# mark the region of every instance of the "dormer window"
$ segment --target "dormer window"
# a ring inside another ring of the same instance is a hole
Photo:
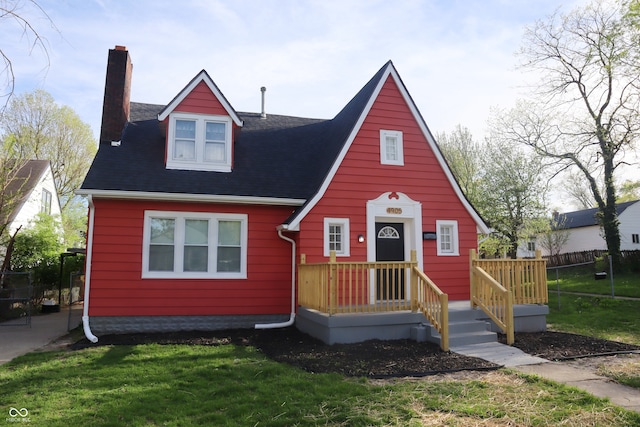
[[[197,170],[227,172],[231,172],[231,140],[232,122],[230,117],[226,116],[189,114],[185,113],[172,113],[169,119],[167,168],[173,169]]]

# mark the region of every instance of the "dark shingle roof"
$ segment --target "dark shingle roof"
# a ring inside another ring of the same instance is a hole
[[[50,164],[49,160],[26,160],[17,170],[7,186],[6,191],[10,199],[15,197],[16,203],[9,217],[9,222],[13,221],[33,190],[40,181]],[[8,169],[13,169],[17,163],[10,161],[14,164]]]
[[[592,226],[599,224],[596,216],[598,211],[598,207],[589,209],[564,213],[560,213],[558,217],[558,224],[560,224],[562,228],[569,229]],[[617,216],[623,213],[626,208],[638,202],[638,200],[634,201],[624,202],[616,205]]]
[[[124,130],[120,146],[113,146],[109,143],[102,143],[82,186],[81,190],[103,190],[263,197],[305,199],[312,197],[321,185],[372,95],[389,61],[332,120],[313,119],[269,114],[266,119],[262,119],[259,113],[237,113],[244,124],[235,138],[232,173],[165,169],[165,137],[161,131],[157,115],[165,106],[151,104],[131,103],[131,121]]]

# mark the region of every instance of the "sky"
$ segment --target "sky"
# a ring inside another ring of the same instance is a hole
[[[535,78],[517,67],[517,55],[525,28],[559,10],[566,13],[586,0],[183,0],[179,2],[159,0],[37,0],[52,22],[23,0],[23,11],[34,27],[45,39],[48,57],[38,48],[30,50],[30,40],[6,22],[0,21],[0,45],[13,62],[17,94],[44,88],[60,104],[70,106],[98,137],[108,51],[118,45],[126,46],[132,58],[133,70],[131,101],[166,105],[202,69],[206,70],[237,112],[260,112],[260,86],[266,86],[266,113],[331,119],[388,60],[392,60],[432,133],[451,132],[458,124],[468,128],[476,140],[484,139],[491,108],[509,108],[527,92],[527,82]]]

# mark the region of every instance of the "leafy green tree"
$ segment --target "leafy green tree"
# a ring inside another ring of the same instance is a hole
[[[621,185],[619,193],[618,202],[625,202],[639,200],[640,198],[640,181],[635,181],[627,180]]]
[[[451,134],[442,133],[438,135],[439,146],[463,192],[467,198],[493,230],[492,234],[481,239],[480,249],[490,255],[507,254],[512,257],[516,256],[519,243],[524,239],[536,234],[541,228],[540,218],[545,215],[545,205],[546,183],[544,179],[543,168],[539,156],[511,144],[507,141],[500,139],[501,133],[494,131],[484,145],[475,142],[469,130],[458,125]]]
[[[66,248],[77,248],[84,247],[86,242],[87,221],[88,209],[85,200],[79,197],[75,197],[67,206],[62,219],[62,223],[64,231],[64,240]]]
[[[11,259],[11,270],[16,271],[34,271],[34,283],[50,287],[59,282],[59,257],[64,248],[62,241],[61,231],[53,217],[44,213],[39,213],[37,219],[15,237],[14,249]]]
[[[495,237],[503,241],[502,246],[507,248],[507,255],[515,259],[520,242],[536,234],[540,231],[540,218],[544,217],[546,208],[545,199],[547,188],[542,163],[539,157],[533,153],[528,153],[520,147],[512,145],[507,141],[499,139],[496,135],[492,135],[487,141],[486,147],[482,157],[484,166],[480,183],[480,197],[477,203],[477,209],[493,229]]]
[[[475,141],[469,129],[458,124],[455,129],[450,133],[443,132],[437,135],[438,145],[461,189],[473,206],[477,205],[480,197],[480,179],[482,168],[482,148],[480,144]]]
[[[602,0],[596,0],[590,4],[578,8],[567,14],[555,14],[527,28],[521,53],[523,69],[537,72],[538,77],[534,93],[535,102],[520,105],[505,126],[509,139],[515,143],[521,143],[533,148],[559,170],[579,170],[588,184],[599,211],[599,218],[608,248],[616,267],[620,260],[620,235],[616,210],[615,171],[623,162],[624,151],[632,149],[640,134],[640,48],[637,28],[632,12],[637,12],[637,1],[631,2],[632,8],[624,2],[614,3]]]
[[[0,118],[0,137],[3,141],[4,157],[23,159],[38,159],[50,161],[64,216],[64,212],[74,199],[74,191],[79,188],[87,172],[97,148],[90,126],[83,122],[71,108],[57,105],[51,95],[42,89],[13,98],[5,112]]]

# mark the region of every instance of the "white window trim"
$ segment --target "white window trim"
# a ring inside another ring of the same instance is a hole
[[[381,164],[386,165],[393,165],[402,166],[404,165],[403,146],[403,136],[401,131],[387,130],[380,130],[380,160]],[[396,152],[397,156],[397,159],[390,159],[387,157],[386,142],[386,137],[388,136],[395,137],[397,142]]]
[[[338,225],[342,226],[343,234],[343,247],[342,251],[336,251],[336,256],[342,256],[340,257],[350,256],[350,239],[349,218],[324,218],[324,257],[330,257],[329,236],[330,225]]]
[[[459,256],[459,245],[458,226],[458,222],[454,220],[436,220],[437,250],[437,256]],[[452,247],[451,251],[442,251],[441,228],[443,227],[447,227],[451,229],[451,243]]]
[[[166,165],[167,169],[196,170],[226,172],[231,172],[232,154],[232,119],[228,116],[193,114],[176,112],[169,115],[167,150],[167,161]],[[175,138],[176,120],[191,120],[196,121],[196,133],[195,160],[178,160],[174,158],[175,146]],[[210,162],[204,161],[205,137],[205,122],[221,122],[225,123],[225,162]]]
[[[232,214],[170,211],[145,211],[144,218],[143,244],[142,251],[142,278],[167,279],[247,279],[247,273],[248,216],[244,214]],[[217,259],[218,235],[218,227],[209,226],[209,271],[205,272],[159,271],[149,271],[150,223],[151,218],[164,218],[176,220],[176,236],[174,244],[174,269],[182,267],[184,240],[184,220],[189,219],[207,219],[215,224],[222,220],[241,221],[241,259],[239,272],[219,272],[215,271]],[[178,225],[181,220],[183,225]]]

